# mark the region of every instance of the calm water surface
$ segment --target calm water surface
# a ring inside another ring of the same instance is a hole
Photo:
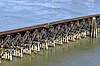
[[[61,20],[66,19],[77,17],[89,15],[96,14],[100,14],[100,0],[0,0],[0,32],[3,31],[15,29],[24,27],[31,26],[39,24],[47,23],[49,22]]]
[[[2,60],[2,62],[0,66],[100,66],[100,34],[98,38],[94,38],[94,39],[88,37],[86,38],[80,39],[82,40],[77,40],[74,42],[70,42],[67,44],[62,45],[64,46],[56,46],[56,48],[49,48],[49,50],[45,50],[41,51],[42,52],[38,55],[36,54],[28,55],[24,55],[24,57],[22,58],[18,58],[14,57],[13,60],[13,61]]]

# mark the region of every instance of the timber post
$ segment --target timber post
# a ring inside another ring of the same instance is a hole
[[[92,38],[96,38],[97,36],[97,30],[96,21],[96,17],[92,17],[92,26],[90,27],[91,29],[91,33],[90,33]]]

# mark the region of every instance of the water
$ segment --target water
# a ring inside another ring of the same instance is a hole
[[[70,42],[67,44],[62,45],[64,46],[57,46],[54,48],[49,48],[49,50],[45,50],[41,51],[42,52],[38,55],[39,54],[26,55],[25,54],[23,58],[18,58],[14,57],[13,60],[13,61],[2,60],[2,62],[0,66],[100,66],[100,43],[99,38],[100,40],[100,34],[99,37],[93,39],[88,37],[86,38],[80,39],[82,40],[77,40],[74,42]]]
[[[96,14],[100,14],[100,0],[0,0],[0,32],[8,30],[10,30],[24,27],[31,26],[39,24],[48,23],[48,22],[57,21],[59,20],[72,18],[77,17],[89,15]]]

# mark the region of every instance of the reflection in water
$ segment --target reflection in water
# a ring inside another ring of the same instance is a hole
[[[59,46],[59,45],[54,48],[50,48],[47,50],[43,50],[40,54],[24,55],[24,57],[22,58],[18,58],[14,57],[13,60],[13,61],[2,60],[2,64],[0,66],[67,66],[65,65],[70,66],[99,66],[100,57],[99,59],[100,53],[100,42],[99,40],[100,36],[99,34],[98,38],[89,38],[89,37],[81,39],[82,40],[77,40],[74,42],[70,42],[67,44],[63,44],[65,45]]]

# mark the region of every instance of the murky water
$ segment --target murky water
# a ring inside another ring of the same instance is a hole
[[[13,60],[13,61],[2,60],[2,64],[1,62],[0,66],[100,66],[100,36],[99,34],[98,38],[94,38],[94,39],[88,37],[86,38],[80,39],[82,40],[77,40],[74,42],[70,42],[67,44],[62,45],[64,46],[56,46],[56,48],[49,48],[49,50],[42,50],[40,54],[24,55],[24,57],[22,58],[18,58],[14,57]]]
[[[39,24],[47,23],[48,22],[57,21],[59,20],[72,18],[77,17],[89,15],[96,14],[100,14],[100,0],[0,0],[0,32],[3,31],[15,29],[24,27],[31,26]]]

